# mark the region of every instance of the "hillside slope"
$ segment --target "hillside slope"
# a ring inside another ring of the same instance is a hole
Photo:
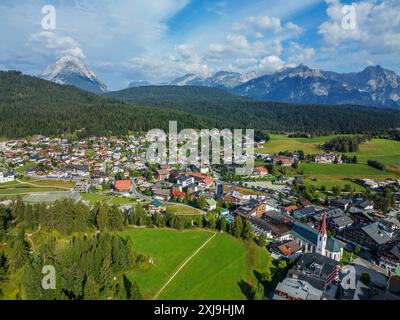
[[[347,133],[381,131],[386,129],[400,127],[400,111],[355,106],[331,106],[309,105],[294,105],[281,103],[257,101],[239,97],[216,88],[189,86],[149,86],[151,87],[132,88],[105,94],[107,96],[129,103],[153,106],[188,112],[201,117],[207,119],[210,125],[220,128],[246,128],[263,129],[286,132],[291,132],[295,131],[321,133]]]
[[[129,130],[138,131],[160,128],[167,129],[169,120],[177,120],[182,126],[197,128],[207,126],[206,122],[200,118],[184,112],[165,110],[155,107],[131,106],[112,99],[102,97],[83,91],[71,86],[59,85],[33,77],[23,75],[18,72],[0,72],[0,136],[13,138],[36,134],[51,135],[70,133],[84,129],[80,134],[85,135],[101,135],[110,132],[117,134],[126,134]]]

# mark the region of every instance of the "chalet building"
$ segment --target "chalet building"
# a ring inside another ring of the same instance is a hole
[[[252,200],[247,203],[246,204],[241,206],[235,210],[234,214],[242,216],[243,218],[258,217],[262,217],[264,214],[266,210],[265,209],[265,204],[256,200]]]
[[[177,179],[177,184],[183,188],[185,188],[194,183],[195,182],[194,177],[180,176]]]
[[[168,170],[157,170],[155,175],[156,179],[156,180],[160,181],[164,181],[169,179],[170,175],[170,171]]]
[[[293,278],[285,278],[282,282],[278,283],[274,293],[273,300],[286,300],[291,301],[298,300],[296,301],[315,300],[321,300],[324,293],[320,290],[316,289],[307,282],[302,280],[300,280]]]
[[[326,216],[325,214],[322,224],[321,229],[319,232],[305,224],[296,221],[292,226],[291,233],[292,237],[299,245],[303,247],[305,253],[310,253],[316,253],[315,252],[334,260],[339,261],[343,258],[343,247],[336,239],[332,238],[328,238],[327,233]]]
[[[117,180],[115,183],[114,190],[115,188],[115,192],[126,193],[128,193],[132,191],[132,181],[128,180]]]
[[[213,185],[213,181],[212,177],[207,176],[202,174],[198,172],[194,172],[196,173],[192,173],[191,176],[195,178],[195,180],[199,182],[202,186],[206,188],[211,186]]]
[[[271,252],[273,258],[278,259],[284,258],[288,259],[292,259],[296,258],[302,254],[302,247],[294,240],[286,240],[286,241],[279,243],[275,243],[271,245],[270,245],[269,249]]]
[[[392,240],[390,236],[380,227],[378,222],[375,222],[368,225],[361,226],[359,225],[345,229],[342,233],[337,234],[337,238],[347,242],[353,245],[357,245],[365,250],[372,251],[377,251],[387,244]]]
[[[216,210],[217,206],[217,201],[216,201],[213,199],[206,199],[207,206],[207,210],[210,211]]]
[[[276,166],[282,166],[287,167],[291,166],[294,162],[295,161],[293,158],[285,156],[279,155],[277,155],[273,157],[273,164]]]
[[[396,271],[400,266],[400,242],[396,243],[398,244],[392,246],[388,246],[378,252],[379,265],[387,271],[387,275],[390,276],[396,273]]]
[[[329,228],[330,229],[334,229],[337,231],[341,231],[353,225],[354,221],[350,218],[350,216],[346,214],[343,210],[339,209],[333,209],[326,212],[327,224]],[[321,213],[313,216],[312,219],[319,228],[322,224],[324,214]]]
[[[342,163],[342,157],[341,155],[337,155],[333,153],[325,153],[317,155],[313,158],[316,163],[327,164],[338,163]]]
[[[170,194],[171,193],[169,189],[164,189],[156,188],[158,189],[153,189],[152,194],[153,199],[163,201],[169,201],[171,197]]]
[[[347,211],[351,205],[352,204],[351,200],[347,199],[332,199],[329,201],[329,205],[334,208],[338,208],[344,210],[342,211]]]
[[[13,182],[15,179],[14,175],[11,173],[6,173],[0,172],[0,184],[2,183]]]
[[[356,224],[367,225],[374,222],[375,220],[373,216],[367,211],[358,208],[352,207],[347,212],[350,217],[355,223]]]
[[[299,218],[308,217],[314,215],[323,210],[326,210],[323,208],[318,208],[314,206],[306,206],[305,208],[299,209],[293,211],[293,215],[297,216]]]
[[[269,173],[268,169],[267,169],[264,167],[255,167],[253,173],[253,175],[261,177],[267,176]]]
[[[339,262],[317,253],[306,253],[301,258],[297,264],[289,271],[287,276],[276,288],[273,300],[311,300],[334,299],[338,288],[334,282],[339,279],[340,266]]]
[[[161,201],[159,200],[153,200],[147,207],[147,208],[150,214],[154,215],[155,214],[162,214],[166,210],[164,206],[163,206]]]

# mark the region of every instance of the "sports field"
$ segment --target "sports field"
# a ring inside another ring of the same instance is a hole
[[[174,230],[162,229],[136,229],[126,233],[133,238],[134,249],[149,256],[154,262],[144,269],[131,272],[129,276],[137,281],[146,299],[152,299],[159,293],[158,298],[170,300],[183,299],[245,299],[245,292],[249,283],[253,284],[256,280],[254,274],[255,270],[261,270],[269,266],[271,259],[267,252],[252,244],[247,244],[226,234],[216,234],[203,230],[195,230],[179,232]],[[214,237],[197,253],[195,252],[211,237]],[[176,273],[173,279],[168,283],[169,279]],[[180,267],[186,262],[185,266],[181,270]],[[169,284],[160,292],[166,283]]]

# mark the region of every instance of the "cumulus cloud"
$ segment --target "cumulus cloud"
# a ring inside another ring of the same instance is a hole
[[[275,72],[280,70],[285,67],[285,65],[284,61],[282,61],[280,57],[274,55],[270,55],[265,57],[260,60],[257,66],[257,72],[261,74],[266,73]]]
[[[319,27],[319,32],[323,37],[327,46],[350,46],[353,44],[357,45],[358,50],[366,49],[373,53],[388,53],[400,50],[400,2],[397,0],[383,0],[379,2],[368,0],[353,3],[349,5],[342,4],[340,0],[326,0],[328,6],[327,13],[330,19]],[[353,20],[356,19],[353,23],[354,28],[345,27],[349,24],[345,16],[349,17],[350,9],[354,13]]]
[[[66,36],[60,36],[55,33],[47,31],[36,33],[31,35],[29,41],[33,44],[35,48],[47,55],[51,55],[54,54],[59,57],[61,56],[70,55],[75,57],[79,59],[84,59],[85,57],[83,51],[77,41],[70,37]]]
[[[288,63],[292,65],[304,64],[309,62],[314,58],[316,54],[316,50],[314,48],[302,46],[301,44],[295,42],[291,42],[289,45],[288,52]]]

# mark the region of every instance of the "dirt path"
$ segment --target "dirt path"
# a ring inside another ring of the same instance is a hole
[[[189,257],[188,257],[178,269],[178,270],[174,272],[171,276],[154,297],[153,300],[157,300],[157,299],[162,292],[172,281],[177,275],[191,260],[193,258],[216,236],[216,233],[215,233],[206,241]]]
[[[32,245],[32,252],[35,252],[35,248],[34,243],[31,237],[35,234],[39,232],[40,232],[41,228],[41,225],[39,225],[37,230],[34,232],[30,234],[26,234],[28,240]]]

